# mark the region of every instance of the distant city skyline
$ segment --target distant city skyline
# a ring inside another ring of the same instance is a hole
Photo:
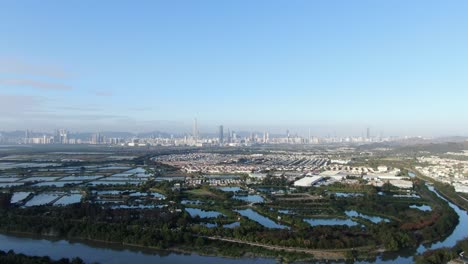
[[[395,137],[391,136],[387,137],[371,135],[369,127],[367,129],[366,136],[341,136],[334,134],[325,136],[313,136],[309,133],[307,137],[303,136],[298,133],[291,133],[288,129],[284,133],[272,134],[268,131],[261,132],[255,131],[236,131],[228,129],[226,134],[223,124],[219,126],[217,133],[201,133],[198,129],[198,121],[194,118],[193,123],[192,133],[176,134],[157,131],[152,132],[135,134],[126,132],[108,132],[82,133],[70,131],[66,129],[57,129],[52,133],[31,130],[7,132],[0,131],[0,145],[5,144],[71,144],[114,145],[138,147],[155,146],[184,146],[205,147],[209,146],[228,147],[233,147],[250,146],[258,144],[290,144],[294,145],[337,144],[363,144],[389,142],[397,142],[403,140],[417,141],[433,138]]]
[[[156,121],[140,122],[133,120],[127,124],[115,126],[101,125],[76,125],[71,123],[65,122],[47,125],[41,124],[35,127],[33,123],[26,123],[10,128],[4,124],[0,124],[0,132],[5,131],[30,131],[52,133],[61,129],[66,129],[75,133],[121,132],[136,133],[148,133],[157,131],[163,133],[180,135],[185,134],[195,135],[197,137],[208,134],[219,135],[220,127],[235,131],[246,133],[254,132],[259,133],[267,132],[276,135],[287,135],[285,134],[298,135],[307,139],[309,136],[322,137],[361,137],[365,138],[376,137],[433,137],[460,136],[468,136],[468,132],[452,133],[446,130],[443,132],[420,132],[423,130],[414,130],[410,129],[400,130],[391,126],[373,127],[363,124],[357,124],[353,123],[338,125],[322,124],[308,125],[295,125],[287,126],[279,124],[275,125],[224,125],[220,125],[220,122],[214,121],[207,121],[201,120],[201,125],[198,118],[194,118],[190,120],[178,121]],[[59,124],[68,124],[67,126]]]
[[[197,129],[202,133],[217,133],[221,124],[226,130],[283,133],[287,130],[308,137],[309,129],[312,136],[366,136],[368,127],[373,135],[398,136],[468,136],[468,112],[465,107],[468,96],[468,19],[468,1],[458,0],[448,2],[420,0],[412,1],[255,1],[151,1],[127,2],[87,1],[66,2],[46,1],[12,1],[3,3],[0,12],[0,30],[4,33],[0,42],[0,131],[25,130],[51,131],[62,128],[72,131],[117,131],[144,132],[157,130],[172,133],[191,133],[194,118],[198,119]]]
[[[297,136],[306,139],[317,137],[323,138],[330,137],[330,138],[337,137],[341,138],[350,137],[360,137],[364,139],[390,137],[422,137],[431,138],[457,136],[464,136],[462,135],[416,135],[406,134],[402,135],[394,134],[386,134],[383,130],[371,132],[370,127],[356,128],[355,133],[338,132],[335,130],[326,132],[325,128],[297,127],[290,129],[283,130],[276,126],[270,127],[265,127],[262,129],[258,129],[235,127],[227,127],[223,125],[210,126],[206,125],[200,128],[197,117],[192,120],[191,128],[187,127],[172,130],[164,128],[136,131],[122,129],[118,130],[72,129],[68,128],[40,129],[29,128],[23,129],[19,128],[10,130],[6,129],[0,130],[0,136],[2,132],[10,133],[17,131],[22,131],[27,135],[32,133],[39,134],[50,134],[63,133],[60,131],[65,131],[72,134],[120,133],[139,134],[156,134],[161,133],[169,135],[183,136],[187,135],[197,139],[204,137],[209,136],[223,140],[232,132],[236,133],[249,134],[253,133],[264,137],[267,135],[288,137],[289,136],[293,137]]]

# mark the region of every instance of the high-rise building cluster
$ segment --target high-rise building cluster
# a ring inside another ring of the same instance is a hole
[[[184,135],[154,135],[146,137],[141,137],[131,134],[125,137],[113,137],[108,133],[73,133],[66,129],[58,129],[51,133],[38,133],[31,130],[26,130],[23,135],[0,134],[0,143],[25,144],[90,144],[97,145],[101,144],[114,145],[139,146],[242,146],[246,146],[256,144],[323,144],[346,143],[366,143],[398,140],[400,138],[384,138],[381,131],[378,137],[372,136],[369,126],[364,130],[363,135],[359,137],[353,136],[342,137],[332,136],[323,137],[313,136],[310,128],[306,137],[300,136],[296,133],[292,133],[288,128],[284,134],[272,134],[268,131],[258,132],[241,132],[235,131],[220,124],[216,130],[211,130],[211,133],[200,134],[198,119],[193,118],[192,132]]]

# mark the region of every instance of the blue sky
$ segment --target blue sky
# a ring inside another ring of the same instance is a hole
[[[278,132],[288,130],[303,133],[310,127],[313,134],[361,135],[367,127],[388,135],[468,135],[468,1],[324,1],[99,1],[46,1],[3,1],[0,11],[0,130],[25,129],[48,130],[63,127],[78,131],[93,131],[104,130],[189,132],[193,118],[197,116],[202,131],[211,132],[220,124],[235,130],[252,130]]]

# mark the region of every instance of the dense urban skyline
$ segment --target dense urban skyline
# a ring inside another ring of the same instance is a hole
[[[216,1],[185,1],[124,3],[84,1],[69,3],[54,1],[3,2],[0,12],[0,30],[4,33],[0,42],[0,130],[30,129],[51,131],[63,127],[77,131],[127,131],[136,132],[157,130],[182,133],[191,131],[191,121],[195,115],[200,121],[200,132],[215,131],[219,125],[237,130],[282,133],[287,129],[306,135],[310,127],[317,137],[335,133],[339,135],[361,135],[366,126],[389,135],[431,136],[468,135],[466,104],[467,88],[468,26],[466,1],[394,1],[383,3],[364,1],[343,2],[329,1],[297,1],[293,2],[239,1],[229,3]]]
[[[145,135],[162,136],[160,135],[181,137],[188,136],[196,138],[209,137],[221,137],[221,132],[224,137],[232,132],[242,133],[242,135],[259,134],[268,133],[275,137],[281,137],[289,135],[296,137],[308,138],[312,137],[327,138],[337,137],[341,138],[350,137],[375,138],[389,137],[394,138],[405,138],[418,137],[431,138],[456,137],[460,135],[418,135],[406,134],[402,135],[390,134],[386,134],[384,130],[374,130],[369,127],[356,128],[353,134],[335,130],[323,131],[323,133],[318,132],[318,129],[293,127],[294,129],[287,128],[283,131],[279,127],[265,128],[263,130],[234,127],[228,127],[224,130],[225,125],[221,124],[216,126],[199,126],[198,119],[193,119],[198,121],[195,127],[193,122],[190,130],[188,126],[180,130],[169,130],[166,128],[162,128],[150,130],[138,131],[125,130],[73,129],[63,127],[52,129],[36,129],[30,128],[22,129],[18,128],[10,130],[0,130],[0,135],[5,134],[31,133],[47,135],[56,133],[61,130],[65,130],[69,133],[76,134],[94,134],[98,133],[113,134],[118,133],[132,135],[136,136],[141,135]]]

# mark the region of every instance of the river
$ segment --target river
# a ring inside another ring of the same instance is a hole
[[[22,253],[28,255],[43,256],[47,255],[54,259],[79,257],[87,263],[92,263],[97,262],[103,264],[109,263],[114,264],[136,263],[140,264],[149,263],[156,263],[160,264],[169,263],[173,264],[192,263],[216,264],[219,263],[233,264],[242,263],[254,263],[259,264],[276,263],[273,259],[250,258],[237,259],[217,257],[202,256],[195,254],[181,254],[140,249],[115,246],[104,243],[72,242],[64,240],[53,240],[38,238],[8,235],[0,234],[0,249],[6,251],[11,249],[18,253]]]
[[[103,243],[76,242],[63,240],[52,240],[41,238],[25,237],[1,234],[0,237],[0,249],[4,251],[13,250],[16,252],[28,255],[45,256],[49,256],[53,259],[59,259],[65,257],[69,258],[77,256],[81,258],[88,263],[98,262],[103,264],[106,263],[116,264],[125,263],[156,263],[160,264],[167,263],[173,263],[177,264],[184,263],[202,263],[206,264],[217,263],[229,264],[234,263],[258,263],[256,264],[276,263],[276,260],[264,258],[246,258],[234,259],[230,258],[202,256],[195,254],[180,254],[168,252],[163,252],[115,246]],[[457,206],[449,202],[450,207],[453,208],[459,217],[459,223],[452,233],[447,237],[440,241],[427,245],[422,245],[415,249],[389,253],[384,253],[372,261],[367,261],[355,262],[360,264],[375,263],[414,263],[413,255],[417,253],[421,253],[427,250],[454,246],[457,241],[468,236],[468,213]],[[430,191],[435,192],[434,188],[429,186]],[[440,198],[445,199],[436,193]]]

